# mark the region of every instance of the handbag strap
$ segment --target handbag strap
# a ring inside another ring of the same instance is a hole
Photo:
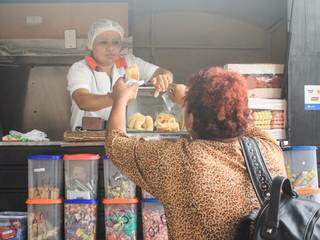
[[[249,174],[250,179],[258,199],[261,205],[268,199],[270,198],[270,190],[272,182],[271,176],[265,164],[265,162],[258,146],[258,145],[254,139],[247,137],[240,137],[239,140],[242,149],[242,153],[244,158],[247,171]]]
[[[284,195],[288,197],[296,197],[297,195],[293,188],[289,179],[282,176],[276,176],[273,180],[271,188],[272,195],[271,196],[269,204],[269,209],[265,224],[265,228],[263,230],[263,235],[270,237],[268,238],[275,236],[279,227],[279,212],[281,201],[281,196]]]

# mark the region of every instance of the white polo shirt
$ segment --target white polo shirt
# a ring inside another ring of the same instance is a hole
[[[112,92],[112,89],[115,83],[119,78],[124,76],[125,72],[123,68],[117,68],[116,65],[113,66],[112,81],[111,81],[109,76],[105,72],[101,72],[95,71],[90,69],[85,60],[85,58],[73,64],[70,68],[67,75],[68,84],[67,88],[71,96],[75,90],[81,88],[85,88],[91,93],[104,95]],[[71,113],[71,118],[70,122],[72,131],[77,127],[82,125],[82,117],[86,116],[93,117],[98,117],[102,118],[106,120],[109,118],[111,107],[104,108],[98,111],[92,112],[81,110],[72,98]],[[128,66],[135,64],[139,67],[140,77],[141,80],[149,80],[157,69],[159,67],[143,60],[131,54],[126,54],[128,55],[123,55],[126,61]]]

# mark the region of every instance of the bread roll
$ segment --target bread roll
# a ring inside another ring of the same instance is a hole
[[[146,116],[144,125],[143,126],[145,130],[149,131],[153,131],[154,127],[153,120],[151,116]]]
[[[146,117],[142,115],[140,117],[139,115],[135,122],[134,127],[134,129],[139,130],[143,130],[143,127],[142,127],[145,121]]]
[[[135,113],[129,117],[128,122],[129,122],[128,127],[130,129],[134,129],[135,123],[138,118],[144,115],[140,114],[142,113],[136,112],[138,113]]]

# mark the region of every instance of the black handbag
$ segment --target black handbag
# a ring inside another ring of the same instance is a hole
[[[241,137],[240,142],[248,173],[258,199],[261,205],[261,209],[255,209],[247,216],[242,219],[236,230],[234,240],[320,240],[320,203],[300,197],[293,189],[289,179],[281,176],[277,176],[272,180],[258,146],[255,140],[247,137]]]

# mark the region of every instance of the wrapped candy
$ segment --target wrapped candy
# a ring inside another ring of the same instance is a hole
[[[313,201],[316,201],[320,203],[320,189],[318,188],[300,188],[302,189],[297,189],[298,194],[303,197]]]
[[[97,154],[73,154],[69,155],[64,155],[65,165],[65,181],[66,199],[97,199],[97,192],[98,170],[98,161],[101,157]]]
[[[65,239],[69,240],[80,240],[84,239],[93,240],[96,238],[96,233],[97,211],[97,204],[96,200],[82,199],[78,199],[74,200],[65,200],[65,212],[64,216],[65,222]]]
[[[313,188],[317,189],[318,187],[317,159],[316,154],[317,147],[313,146],[292,146],[290,147],[284,147],[283,150],[287,175],[291,181],[293,186],[296,190],[303,188]]]
[[[142,198],[145,199],[152,199],[155,197],[152,195],[148,192],[142,189]]]
[[[143,199],[142,202],[142,209],[143,231],[143,239],[146,240],[167,240],[168,238],[168,234],[165,213],[162,205],[157,199],[153,198],[149,199]]]
[[[105,191],[105,195],[106,199],[114,199],[121,198],[121,199],[125,198],[130,199],[135,198],[136,194],[136,185],[120,172],[106,156],[103,158],[104,162],[104,171]]]
[[[27,238],[27,213],[25,212],[15,212],[8,211],[4,212],[0,212],[0,239],[22,240],[28,239]]]
[[[137,222],[137,207],[138,199],[125,199],[109,200],[105,199],[103,202],[105,205],[105,224],[106,240],[119,240],[117,239],[126,240],[136,240]]]

